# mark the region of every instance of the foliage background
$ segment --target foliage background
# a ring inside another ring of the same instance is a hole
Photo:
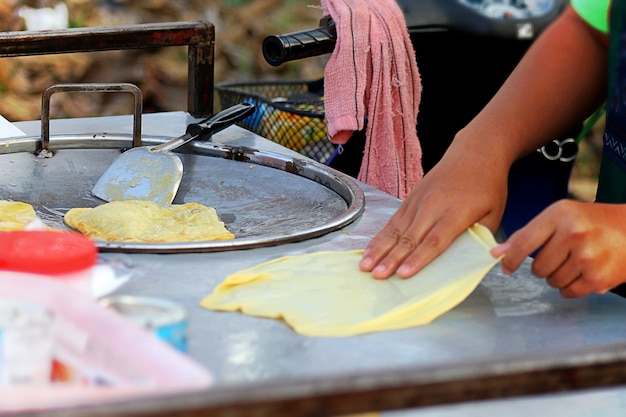
[[[291,32],[317,26],[322,14],[318,2],[313,4],[306,0],[93,0],[1,0],[0,5],[0,31],[18,31],[27,29],[26,20],[19,15],[23,6],[44,10],[62,5],[67,6],[69,27],[115,26],[144,23],[192,21],[200,19],[212,22],[216,29],[215,58],[215,82],[284,79],[314,79],[321,78],[326,57],[318,57],[273,67],[266,63],[262,56],[261,44],[265,36]],[[130,82],[139,86],[144,96],[144,112],[186,110],[187,55],[185,47],[168,47],[156,50],[118,51],[4,58],[0,59],[0,114],[12,121],[35,120],[40,119],[41,92],[51,84],[69,82]],[[128,113],[132,106],[126,98],[108,94],[67,94],[72,97],[53,101],[51,109],[53,118],[112,115]]]

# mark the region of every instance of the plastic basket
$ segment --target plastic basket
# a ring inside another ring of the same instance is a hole
[[[319,162],[326,163],[334,153],[336,146],[327,139],[327,130],[324,113],[323,80],[314,81],[288,81],[233,83],[220,83],[215,86],[222,108],[228,107],[241,102],[249,102],[254,104],[256,108],[254,113],[239,123],[239,125],[257,134]]]

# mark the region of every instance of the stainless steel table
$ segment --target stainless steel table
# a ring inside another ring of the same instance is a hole
[[[106,415],[142,415],[297,416],[330,415],[449,404],[444,407],[406,411],[426,416],[459,402],[542,394],[600,387],[604,396],[622,395],[622,390],[608,387],[626,383],[626,301],[612,294],[568,300],[531,275],[528,262],[513,276],[503,276],[496,266],[466,301],[428,326],[346,338],[313,338],[300,336],[280,321],[250,317],[237,313],[219,313],[202,309],[197,303],[229,274],[237,270],[284,255],[326,250],[362,248],[398,207],[399,200],[360,183],[366,197],[365,214],[345,228],[314,239],[265,248],[198,254],[136,254],[102,253],[105,259],[123,262],[134,270],[133,278],[116,293],[165,297],[185,305],[189,312],[189,355],[214,373],[216,384],[209,390],[157,398],[139,398],[133,401],[87,408],[55,411],[45,415],[81,416]],[[51,121],[51,132],[76,133],[110,130],[112,119],[118,131],[131,132],[130,118],[115,117]],[[144,115],[143,130],[145,134],[178,136],[191,119],[185,112]],[[214,142],[251,146],[288,154],[292,152],[240,128],[232,127],[216,135]],[[39,134],[40,124],[35,121],[15,124],[27,134]],[[474,408],[485,403],[464,404]],[[510,405],[525,399],[510,399]],[[580,398],[575,391],[569,395]]]

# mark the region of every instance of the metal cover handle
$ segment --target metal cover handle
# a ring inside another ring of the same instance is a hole
[[[48,151],[50,135],[50,101],[53,94],[59,92],[121,92],[132,93],[134,97],[133,130],[133,147],[141,146],[142,95],[140,89],[133,84],[127,83],[73,83],[71,84],[55,84],[48,87],[42,94],[41,129],[41,138],[42,142],[41,151]]]

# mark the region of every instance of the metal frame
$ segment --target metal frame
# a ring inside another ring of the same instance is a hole
[[[207,117],[213,114],[214,61],[215,28],[212,23],[205,21],[194,21],[190,22],[155,23],[106,27],[74,28],[58,30],[5,32],[0,34],[0,57],[9,57],[129,49],[141,49],[188,45],[188,112],[195,117]]]

